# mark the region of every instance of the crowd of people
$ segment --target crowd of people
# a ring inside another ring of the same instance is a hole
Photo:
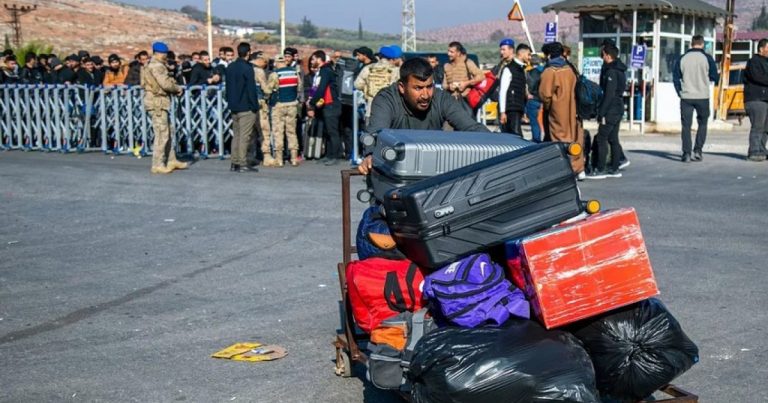
[[[221,47],[216,58],[204,51],[176,56],[164,43],[153,44],[152,55],[142,50],[128,64],[117,54],[108,55],[106,66],[100,56],[83,51],[67,56],[63,65],[56,54],[26,54],[21,67],[12,52],[5,51],[0,62],[0,83],[51,83],[112,86],[119,85],[141,85],[148,93],[145,104],[155,123],[155,132],[167,132],[169,102],[157,102],[184,91],[184,87],[227,84],[226,98],[233,117],[232,172],[257,172],[257,165],[268,167],[297,166],[304,159],[314,158],[330,167],[350,157],[353,147],[351,114],[345,112],[341,99],[345,72],[341,62],[342,53],[316,50],[303,65],[297,49],[289,47],[280,55],[267,55],[244,42],[235,48]],[[577,143],[586,151],[573,160],[573,168],[580,180],[621,177],[621,171],[629,165],[619,141],[619,127],[624,115],[627,66],[619,59],[619,50],[613,41],[605,41],[600,48],[603,64],[598,83],[603,95],[590,114],[584,114],[578,91],[582,76],[569,59],[571,49],[558,42],[545,44],[541,54],[534,54],[528,44],[516,44],[513,39],[503,39],[499,45],[500,60],[489,72],[494,86],[483,95],[497,102],[500,132],[521,136],[523,123],[530,124],[531,140]],[[487,129],[472,118],[480,106],[470,98],[473,89],[483,85],[489,76],[468,55],[467,49],[459,42],[451,42],[447,49],[447,63],[441,65],[437,54],[406,61],[399,46],[383,46],[376,52],[367,47],[355,49],[354,88],[363,93],[366,105],[359,127],[372,132],[385,128],[474,131]],[[683,162],[701,161],[707,128],[709,83],[718,80],[715,62],[703,50],[703,38],[697,34],[691,41],[692,48],[681,57],[675,66],[675,84],[681,99]],[[765,160],[766,86],[750,77],[750,71],[765,68],[764,56],[760,52],[747,67],[747,108],[754,125],[749,160]],[[156,155],[153,172],[166,174],[182,167],[170,150]],[[595,118],[600,126],[594,137],[584,130],[583,122]],[[698,131],[695,144],[691,144],[690,133],[693,112],[698,113]],[[156,136],[155,150],[166,150],[169,136]],[[310,131],[311,145],[302,132]],[[761,46],[768,54],[768,41]],[[369,161],[360,168],[366,172]]]

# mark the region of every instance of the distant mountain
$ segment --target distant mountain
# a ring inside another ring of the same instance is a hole
[[[495,20],[467,24],[463,25],[420,32],[418,36],[420,40],[442,43],[446,43],[455,40],[467,43],[482,44],[494,42],[490,39],[498,30],[518,41],[526,41],[524,32],[521,23],[504,20]],[[752,20],[758,15],[765,0],[739,0],[736,4],[736,12],[737,16],[736,23],[738,32],[750,31]],[[528,12],[525,17],[534,42],[539,44],[543,42],[545,23],[554,21],[554,14],[532,13]],[[577,15],[561,13],[559,19],[560,38],[567,43],[573,43],[578,40],[579,24]],[[725,0],[706,0],[712,5],[725,9],[726,4]]]

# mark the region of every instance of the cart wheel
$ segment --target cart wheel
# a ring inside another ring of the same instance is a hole
[[[352,376],[352,367],[350,358],[348,354],[340,349],[337,348],[336,357],[336,364],[335,371],[336,375],[344,378],[348,378]]]

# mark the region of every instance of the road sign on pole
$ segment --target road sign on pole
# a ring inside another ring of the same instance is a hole
[[[513,21],[524,21],[524,17],[519,3],[516,1],[513,6],[513,7],[508,14],[508,20]]]
[[[631,68],[640,69],[644,68],[645,63],[646,51],[646,47],[643,45],[634,45],[632,49]]]
[[[556,41],[557,35],[557,23],[555,22],[547,22],[545,26],[545,30],[544,43],[551,43]]]

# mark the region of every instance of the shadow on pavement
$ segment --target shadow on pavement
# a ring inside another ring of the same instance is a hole
[[[631,154],[644,154],[656,157],[674,161],[681,161],[681,156],[678,154],[663,151],[647,150],[633,150],[631,151],[627,151]]]
[[[705,151],[704,156],[705,157],[709,155],[713,156],[717,156],[736,159],[738,160],[745,161],[746,159],[746,155],[734,153],[714,152],[706,152]]]

